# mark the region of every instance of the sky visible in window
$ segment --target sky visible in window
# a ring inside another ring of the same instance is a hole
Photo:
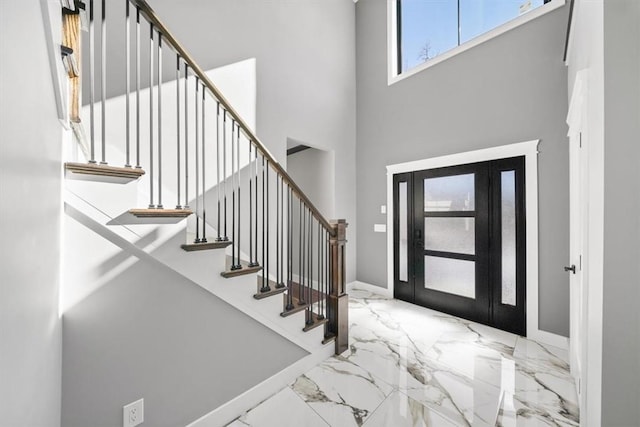
[[[504,23],[513,19],[520,15],[520,6],[528,2],[532,3],[529,11],[543,5],[543,0],[401,0],[401,34],[402,70],[406,71],[422,63],[428,58],[432,58],[453,48],[458,45],[458,6],[460,10],[460,40],[461,44]]]

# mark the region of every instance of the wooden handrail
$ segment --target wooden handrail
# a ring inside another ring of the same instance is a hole
[[[336,229],[319,211],[265,146],[253,132],[246,123],[192,57],[181,44],[173,35],[151,7],[145,0],[130,0],[140,11],[143,16],[147,19],[188,65],[192,69],[194,74],[199,78],[210,92],[239,125],[245,135],[269,161],[273,168],[282,178],[285,182],[310,210],[314,216],[333,237],[337,234]]]

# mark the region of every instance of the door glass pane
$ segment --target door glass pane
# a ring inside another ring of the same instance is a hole
[[[515,171],[503,171],[501,174],[501,225],[502,257],[502,282],[501,303],[516,306],[516,223],[515,200]]]
[[[407,182],[399,182],[399,204],[398,208],[399,222],[399,270],[399,280],[404,282],[408,281],[408,208],[407,199],[408,195],[407,186]]]
[[[425,256],[425,288],[431,289],[471,298],[475,298],[475,261],[470,261],[430,256]]]
[[[444,211],[472,211],[475,209],[474,202],[474,174],[466,174],[432,178],[428,178],[424,180],[424,190],[425,212]]]
[[[475,218],[457,218],[427,217],[425,220],[425,249],[438,251],[471,254],[475,254]]]

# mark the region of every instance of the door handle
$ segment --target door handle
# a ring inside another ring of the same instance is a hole
[[[564,270],[565,272],[569,272],[569,271],[573,273],[574,274],[576,274],[576,266],[574,265],[570,265],[572,266],[564,266]]]

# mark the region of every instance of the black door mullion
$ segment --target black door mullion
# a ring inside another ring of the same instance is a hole
[[[434,250],[424,249],[423,255],[428,256],[433,256],[437,257],[455,259],[469,261],[477,261],[477,256],[473,254],[469,254],[453,252],[440,251]]]

